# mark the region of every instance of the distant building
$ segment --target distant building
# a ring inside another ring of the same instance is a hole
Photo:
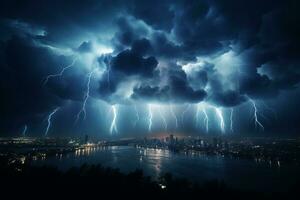
[[[175,142],[174,135],[172,133],[170,136],[170,143],[172,146]]]
[[[165,141],[168,145],[170,141],[170,139],[171,138],[167,137],[166,136]]]
[[[217,138],[213,138],[213,147],[215,147],[215,149],[218,145],[218,139]]]
[[[88,139],[89,139],[88,135],[85,135],[84,143],[87,144],[88,143]]]

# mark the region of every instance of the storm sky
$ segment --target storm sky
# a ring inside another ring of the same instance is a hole
[[[254,0],[241,1],[237,0],[159,1],[129,0],[124,1],[92,0],[81,1],[71,0],[28,0],[24,1],[2,0],[0,4],[0,111],[0,136],[80,136],[86,134],[102,137],[116,136],[120,137],[139,136],[147,136],[157,132],[178,133],[200,135],[204,134],[253,135],[300,135],[299,113],[300,49],[300,18],[298,1]]]

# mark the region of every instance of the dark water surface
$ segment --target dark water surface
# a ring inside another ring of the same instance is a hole
[[[175,177],[182,177],[202,183],[214,179],[222,180],[228,185],[236,188],[251,189],[266,191],[287,191],[290,187],[295,186],[297,180],[299,180],[300,174],[299,166],[288,166],[284,165],[278,166],[278,163],[257,162],[250,160],[243,160],[235,159],[219,156],[210,156],[178,153],[174,153],[167,150],[144,149],[140,149],[128,146],[118,146],[114,147],[108,147],[94,148],[87,150],[83,150],[65,155],[47,158],[46,160],[40,160],[34,161],[34,165],[42,165],[47,164],[57,166],[59,169],[66,170],[74,166],[80,166],[85,163],[90,164],[100,164],[106,167],[118,168],[123,172],[127,173],[137,169],[142,169],[146,175],[151,176],[156,179],[160,174],[168,172],[172,173]]]

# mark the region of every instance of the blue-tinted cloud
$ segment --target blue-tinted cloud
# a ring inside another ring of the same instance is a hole
[[[121,1],[93,0],[85,2],[79,1],[26,1],[22,2],[11,0],[1,2],[0,15],[0,60],[1,80],[0,84],[1,94],[1,108],[4,118],[0,127],[6,130],[13,129],[26,121],[42,118],[55,107],[74,104],[74,110],[85,98],[88,82],[88,75],[92,73],[90,88],[91,101],[105,101],[108,105],[115,104],[158,103],[195,104],[203,102],[221,107],[235,107],[247,102],[250,97],[256,100],[276,100],[281,95],[298,89],[300,78],[299,63],[300,44],[299,35],[299,3],[295,1],[244,1],[234,0],[209,1],[205,0],[189,1]],[[70,65],[74,61],[74,66],[63,72],[62,76],[56,76],[43,85],[43,81],[48,75],[59,74],[64,67]]]

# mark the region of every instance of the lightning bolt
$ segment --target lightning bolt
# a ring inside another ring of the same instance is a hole
[[[62,69],[59,73],[55,74],[48,75],[43,82],[43,85],[46,85],[48,83],[49,79],[56,77],[60,77],[63,76],[64,72],[68,69],[72,67],[73,67],[76,62],[78,58],[76,57],[72,62],[71,64],[67,66],[62,68]]]
[[[173,109],[173,106],[171,105],[169,105],[170,111],[175,121],[176,128],[178,128],[178,120],[176,115]]]
[[[162,112],[161,113],[161,109],[159,107],[158,111],[164,125],[165,130],[167,130],[167,122]]]
[[[134,105],[134,109],[136,114],[136,120],[134,124],[134,127],[136,127],[137,123],[140,119],[139,113],[136,105]]]
[[[234,112],[233,108],[231,108],[230,113],[230,128],[231,132],[235,132],[233,130],[233,110]]]
[[[220,122],[220,128],[222,133],[225,133],[225,126],[222,110],[219,108],[215,108],[215,110]]]
[[[199,127],[199,120],[200,110],[201,110],[204,116],[204,123],[207,134],[209,130],[209,128],[208,124],[209,120],[206,110],[201,103],[199,103],[197,104],[196,117],[197,127]]]
[[[152,119],[153,117],[152,108],[151,104],[148,104],[148,105],[149,119],[148,117],[149,121],[148,130],[150,133],[152,129]]]
[[[107,64],[106,62],[107,79],[108,86],[108,90],[110,90],[110,73],[111,69],[110,64],[110,59]]]
[[[110,133],[113,134],[113,130],[115,133],[118,133],[118,130],[116,125],[117,113],[117,107],[114,105],[112,105],[112,109],[113,117],[110,128]]]
[[[196,115],[195,114],[196,120],[196,127],[199,127],[199,122],[198,124],[199,120],[199,116],[200,108],[200,104],[197,104]]]
[[[258,119],[258,112],[255,101],[251,99],[249,99],[249,100],[252,105],[254,109],[254,113],[255,127],[259,126],[264,132],[264,127],[260,121]]]
[[[26,123],[22,132],[23,137],[27,136],[26,135],[27,130],[27,126]]]
[[[86,118],[86,108],[87,100],[89,99],[90,95],[90,86],[91,78],[94,72],[94,70],[92,70],[92,71],[88,73],[87,77],[88,77],[86,92],[82,106],[82,107],[78,113],[76,117],[75,123],[77,123],[81,115],[83,114],[83,120],[87,119]]]
[[[49,115],[47,119],[47,123],[48,122],[46,130],[44,135],[46,136],[47,135],[49,130],[51,126],[51,122],[53,115],[61,108],[58,107],[54,109]]]
[[[192,105],[188,104],[185,109],[184,109],[182,113],[181,118],[182,123],[184,123],[184,118],[185,114],[189,109],[191,106]]]
[[[204,115],[204,121],[206,129],[207,134],[209,130],[208,122],[209,124],[209,119],[205,108],[202,108],[202,111]]]

